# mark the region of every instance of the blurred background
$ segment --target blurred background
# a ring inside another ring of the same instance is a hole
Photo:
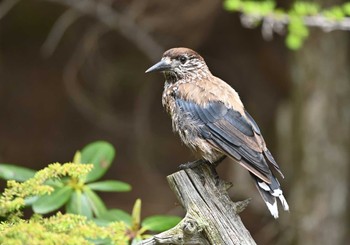
[[[246,172],[228,159],[218,167],[220,177],[233,183],[230,193],[234,201],[254,197],[249,206],[241,215],[244,223],[258,244],[350,244],[349,180],[350,174],[350,44],[349,33],[338,31],[326,33],[314,28],[302,49],[290,52],[285,46],[283,37],[276,36],[269,43],[263,39],[259,28],[249,29],[242,27],[239,15],[225,11],[220,0],[167,1],[161,0],[89,0],[81,1],[57,0],[31,1],[7,0],[0,3],[0,161],[40,169],[53,162],[66,162],[71,160],[76,150],[95,140],[105,140],[111,142],[117,150],[116,160],[105,178],[126,181],[133,186],[132,192],[102,195],[109,208],[121,208],[130,212],[136,197],[143,200],[143,216],[155,214],[185,214],[166,183],[166,176],[177,171],[180,164],[194,159],[190,152],[171,131],[171,122],[161,106],[161,96],[164,80],[161,74],[144,74],[145,70],[160,59],[166,49],[179,46],[191,47],[203,56],[212,72],[227,82],[238,91],[247,109],[260,126],[268,146],[280,165],[286,177],[281,183],[290,206],[290,213],[282,212],[278,221],[272,218]],[[321,0],[325,7],[336,1]]]

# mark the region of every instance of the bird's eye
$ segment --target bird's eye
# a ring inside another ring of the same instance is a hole
[[[184,56],[180,56],[179,59],[182,64],[185,64],[187,60],[188,59]]]

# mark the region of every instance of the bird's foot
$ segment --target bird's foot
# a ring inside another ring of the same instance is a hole
[[[216,168],[220,162],[221,162],[227,157],[225,156],[224,156],[215,161],[216,162],[211,163],[208,161],[201,159],[192,162],[188,162],[180,165],[179,167],[181,170],[192,169],[197,167],[203,164],[207,164],[214,179],[216,187],[217,186],[219,186],[220,182],[219,176],[216,170]],[[205,183],[205,177],[200,174],[200,177],[204,186]]]
[[[207,164],[208,164],[210,170],[213,177],[214,178],[216,187],[218,187],[220,185],[220,181],[219,176],[216,170],[216,168],[226,157],[227,156],[223,156],[221,157],[217,160],[215,162],[211,163],[208,162]]]
[[[192,162],[185,163],[180,165],[179,167],[181,170],[192,169],[197,167],[203,164],[208,163],[210,163],[202,159],[200,159]],[[198,172],[202,185],[205,185],[205,178],[203,174],[199,173]]]
[[[219,175],[218,174],[216,170],[216,166],[218,166],[214,163],[216,162],[212,163],[208,163],[209,168],[211,173],[213,177],[215,182],[215,186],[218,187],[220,183]]]
[[[180,164],[179,168],[182,170],[188,169],[192,169],[197,167],[200,166],[200,165],[205,163],[206,161],[202,159],[197,160],[192,162],[188,162],[186,163]]]
[[[212,165],[216,168],[227,156],[225,155],[221,157],[217,160],[210,165]]]

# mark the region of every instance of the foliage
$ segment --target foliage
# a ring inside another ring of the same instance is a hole
[[[109,221],[118,220],[124,222],[126,227],[127,233],[130,239],[135,243],[136,243],[151,236],[145,233],[148,232],[161,232],[170,229],[180,222],[181,218],[177,216],[161,215],[156,215],[147,217],[141,222],[141,200],[137,199],[133,207],[132,213],[131,215],[121,210],[117,209],[111,209],[104,213],[101,219],[95,219],[95,223],[102,225],[108,224]]]
[[[250,19],[249,24],[245,23],[250,27],[256,27],[261,23],[264,25],[262,31],[279,32],[287,25],[287,30],[286,45],[293,50],[299,49],[309,34],[308,26],[316,26],[328,31],[339,29],[345,29],[350,30],[350,26],[342,27],[344,23],[343,22],[346,18],[350,16],[350,2],[344,3],[343,5],[335,6],[326,9],[322,9],[320,5],[314,2],[295,1],[289,10],[284,10],[276,6],[276,1],[272,0],[255,1],[233,0],[224,0],[224,8],[228,11],[237,12],[241,12],[246,19]]]
[[[59,164],[51,164],[45,169],[34,175],[34,177],[23,183],[19,183],[14,181],[9,181],[8,184],[12,191],[15,190],[18,192],[11,194],[7,188],[4,193],[7,197],[12,197],[22,195],[22,199],[18,199],[16,203],[17,207],[19,201],[23,206],[25,202],[23,198],[27,198],[27,204],[31,204],[34,212],[40,214],[45,214],[58,209],[65,205],[67,213],[72,213],[81,214],[89,218],[98,217],[107,210],[104,203],[94,191],[128,191],[132,188],[126,183],[114,180],[101,181],[90,183],[97,180],[103,176],[110,166],[115,154],[114,148],[108,142],[95,142],[85,147],[81,153],[77,152],[74,157],[73,163]],[[27,169],[22,169],[22,175],[17,173],[16,178],[22,180],[30,176]],[[20,167],[16,166],[2,165],[3,169],[7,167],[11,170],[20,172]]]
[[[87,145],[82,151],[75,154],[73,162],[61,164],[55,163],[37,172],[33,170],[9,164],[0,164],[0,178],[8,179],[7,186],[0,198],[0,216],[6,219],[0,225],[0,244],[21,244],[25,243],[34,244],[123,244],[134,243],[148,236],[145,231],[159,232],[173,227],[180,221],[180,217],[168,216],[151,216],[141,222],[141,199],[136,201],[131,215],[121,209],[107,209],[105,204],[95,191],[128,191],[132,188],[126,183],[114,180],[97,181],[105,174],[114,159],[115,153],[113,146],[106,142],[100,141]],[[34,212],[33,216],[27,220],[21,218],[25,206],[31,206]],[[65,208],[66,214],[58,212],[46,217],[40,215],[47,214],[63,207]]]
[[[28,220],[24,220],[20,219],[15,222],[5,222],[0,225],[0,244],[95,244],[104,240],[104,244],[127,244],[128,240],[126,233],[125,223],[121,222],[115,222],[111,223],[106,227],[100,227],[92,221],[81,215],[56,213],[57,214],[48,218],[44,218],[38,215],[34,216]]]
[[[17,182],[13,180],[9,180],[7,183],[7,187],[0,198],[0,216],[5,216],[14,212],[18,212],[26,204],[25,199],[36,196],[41,196],[47,194],[53,193],[54,189],[52,186],[44,184],[47,181],[51,179],[56,179],[63,176],[69,176],[73,178],[78,178],[87,174],[90,169],[91,171],[92,165],[79,165],[72,163],[67,163],[63,165],[55,163],[51,164],[46,168],[37,172],[33,177],[22,183]],[[18,215],[21,213],[15,213]]]

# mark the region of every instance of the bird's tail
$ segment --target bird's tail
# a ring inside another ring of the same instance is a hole
[[[279,183],[277,179],[272,175],[271,182],[271,184],[268,184],[252,174],[251,175],[253,178],[257,188],[268,208],[271,214],[274,218],[278,218],[279,214],[278,213],[278,209],[276,197],[280,200],[282,206],[285,211],[289,211],[289,206],[284,196]]]

